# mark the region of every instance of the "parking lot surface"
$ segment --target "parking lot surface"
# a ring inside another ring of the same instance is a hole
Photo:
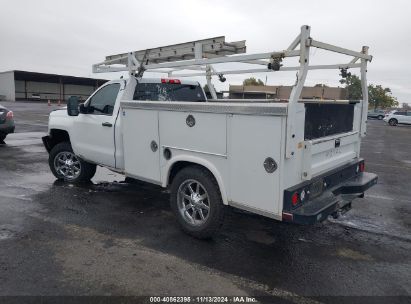
[[[57,106],[49,107],[45,104],[16,102],[2,104],[15,112],[16,134],[11,134],[0,148],[0,296],[15,295],[40,295],[44,296],[67,295],[169,295],[232,296],[236,295],[271,296],[287,303],[334,303],[339,301],[332,296],[389,296],[384,298],[360,298],[362,302],[407,303],[411,292],[411,126],[388,127],[383,121],[372,120],[368,121],[368,135],[362,142],[362,155],[366,160],[366,170],[379,174],[379,184],[368,191],[365,198],[354,201],[352,210],[343,216],[314,226],[299,226],[287,224],[230,209],[220,234],[211,241],[202,241],[191,238],[180,230],[169,207],[169,198],[166,190],[143,183],[126,184],[123,177],[101,168],[92,183],[80,186],[71,185],[55,180],[49,169],[47,161],[48,155],[41,143],[41,136],[47,132],[48,113]],[[268,303],[271,298],[261,298]]]

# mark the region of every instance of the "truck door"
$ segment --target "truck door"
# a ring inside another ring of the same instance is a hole
[[[118,112],[118,104],[116,107],[116,101],[118,97],[120,89],[120,83],[111,83],[102,87],[92,95],[85,105],[85,109],[87,113],[82,113],[77,116],[73,125],[73,134],[72,145],[75,153],[84,159],[99,164],[112,167],[115,167],[115,149],[114,134],[115,124]]]

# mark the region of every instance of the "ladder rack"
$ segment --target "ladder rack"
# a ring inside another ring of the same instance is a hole
[[[368,54],[368,46],[363,46],[360,52],[317,41],[310,37],[310,26],[303,25],[299,34],[286,49],[264,53],[250,54],[244,54],[246,50],[245,41],[225,42],[224,36],[155,48],[107,56],[104,61],[93,65],[93,73],[128,71],[131,76],[141,77],[145,71],[161,73],[165,73],[169,76],[184,77],[206,76],[208,86],[213,99],[218,99],[211,81],[213,75],[218,75],[221,81],[225,81],[223,75],[251,73],[261,73],[281,71],[297,71],[297,78],[290,95],[288,106],[286,149],[286,157],[291,158],[294,154],[297,145],[295,137],[294,123],[296,115],[296,106],[298,102],[309,70],[320,69],[339,69],[360,68],[363,100],[362,105],[362,117],[360,129],[360,134],[365,137],[368,105],[368,94],[366,74],[367,70],[367,62],[372,61],[372,56]],[[310,47],[317,48],[346,55],[352,57],[349,62],[325,65],[309,65]],[[214,64],[229,63],[247,63],[247,67],[230,70],[216,70]],[[299,57],[299,66],[283,66],[283,61],[288,57]]]
[[[235,54],[245,53],[246,51],[245,41],[229,42],[231,43],[225,42],[225,37],[223,36],[178,44],[143,50],[133,52],[134,55],[138,62],[144,61],[144,64],[181,61],[182,60],[195,59],[196,45],[201,47],[201,58],[212,58]],[[127,62],[128,53],[124,53],[122,54],[107,56],[105,61],[114,62],[126,65],[128,61]]]

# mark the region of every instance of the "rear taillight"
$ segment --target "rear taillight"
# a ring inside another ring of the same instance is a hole
[[[362,160],[362,162],[358,163],[356,169],[356,173],[363,172],[365,171],[365,164]]]
[[[298,204],[299,200],[299,196],[297,192],[296,192],[292,195],[291,200],[291,202],[293,206],[296,206]]]
[[[178,79],[168,79],[162,78],[161,81],[161,83],[165,83],[176,84],[181,84],[181,81]]]
[[[6,114],[6,118],[9,119],[13,119],[14,115],[12,111],[10,111]]]
[[[365,170],[365,163],[363,162],[362,161],[359,165],[359,172],[364,172]]]

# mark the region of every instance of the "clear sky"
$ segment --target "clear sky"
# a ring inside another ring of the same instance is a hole
[[[113,79],[120,74],[91,74],[91,64],[102,61],[106,55],[225,35],[227,41],[247,40],[247,53],[283,50],[288,46],[298,33],[301,25],[311,25],[311,35],[314,39],[361,51],[361,45],[368,45],[374,58],[368,69],[368,82],[389,87],[400,102],[411,102],[411,65],[410,61],[411,45],[411,1],[401,0],[382,1],[352,0],[339,1],[327,0],[250,1],[234,0],[230,1],[176,0],[170,1],[108,0],[35,0],[0,0],[1,7],[0,30],[0,71],[15,69]],[[331,85],[338,85],[338,71],[317,71],[309,73],[307,84],[325,83]],[[295,72],[269,73],[266,84],[276,84],[291,85],[295,80]],[[341,63],[350,61],[344,57],[331,57],[320,51],[311,51],[312,63]],[[251,75],[227,77],[227,83],[217,85],[218,89],[227,89],[228,83],[240,84],[244,78]],[[262,78],[265,82],[265,75],[253,75]]]

